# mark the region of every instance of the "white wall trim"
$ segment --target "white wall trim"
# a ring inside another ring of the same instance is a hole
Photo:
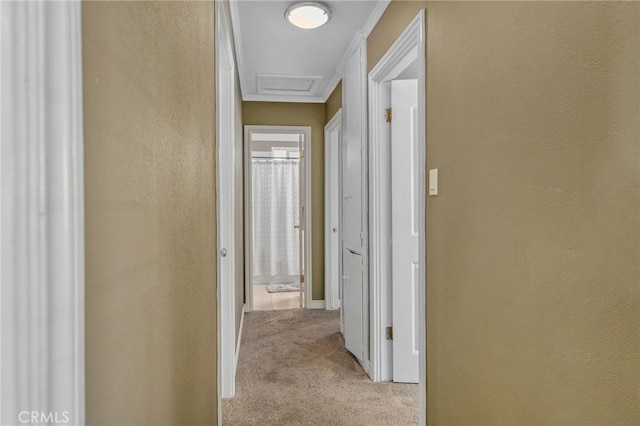
[[[336,69],[336,73],[332,76],[327,85],[322,95],[321,100],[322,98],[322,103],[326,103],[328,99],[336,88],[342,79],[342,74],[343,70],[339,73]]]
[[[235,326],[235,253],[233,229],[234,213],[234,172],[233,168],[235,152],[235,68],[230,23],[222,2],[216,1],[216,60],[217,76],[216,80],[217,142],[217,194],[218,278],[218,311],[220,315],[219,326],[221,330],[220,351],[221,375],[221,395],[224,399],[235,395],[235,378],[236,364],[235,349],[236,345]],[[224,249],[226,255],[221,254]]]
[[[370,245],[371,311],[372,380],[377,381],[387,381],[392,379],[390,362],[380,362],[385,358],[384,354],[392,351],[392,342],[385,339],[385,328],[391,325],[391,295],[388,287],[391,280],[391,238],[390,183],[390,165],[387,160],[390,155],[390,145],[381,143],[382,140],[388,141],[390,137],[389,128],[377,125],[383,114],[384,108],[390,106],[390,86],[385,87],[381,84],[374,84],[370,77],[369,84],[369,91],[370,109],[369,113],[371,145],[370,150],[370,222],[371,226]]]
[[[245,64],[244,55],[242,47],[242,40],[240,32],[241,25],[240,22],[240,14],[238,8],[238,0],[229,0],[229,5],[231,25],[231,29],[235,50],[237,67],[239,75],[241,94],[246,93],[248,86],[243,72],[245,68]],[[243,96],[243,100],[246,100]]]
[[[312,262],[313,258],[312,245],[312,219],[313,211],[309,207],[311,196],[312,158],[312,131],[310,126],[280,126],[258,125],[244,125],[244,147],[245,215],[245,298],[248,312],[253,311],[253,279],[252,256],[253,239],[252,218],[252,210],[251,137],[251,133],[301,133],[305,135],[304,142],[305,188],[307,200],[305,211],[305,229],[306,233],[305,256],[305,288],[304,307],[310,307],[312,303],[312,290],[313,286],[312,273]]]
[[[378,0],[378,1],[367,20],[363,26],[362,30],[365,40],[369,36],[375,27],[390,4],[392,0]]]
[[[333,92],[341,80],[347,62],[352,55],[356,52],[363,40],[366,40],[377,24],[388,7],[392,0],[379,0],[374,7],[367,20],[364,24],[362,29],[355,34],[351,42],[345,51],[336,69],[336,72],[329,82],[322,96],[324,102],[326,102],[329,97]]]
[[[243,190],[244,202],[244,232],[245,288],[245,312],[253,312],[253,255],[253,230],[252,221],[253,199],[252,194],[251,139],[246,124],[244,130],[243,157],[243,178],[244,186]]]
[[[338,177],[338,188],[336,188],[336,193],[332,193],[330,186],[331,167],[332,163],[337,165],[339,176],[341,173],[341,165],[340,156],[342,145],[341,139],[342,127],[342,108],[340,108],[329,121],[325,126],[324,130],[325,152],[325,220],[324,228],[325,236],[325,293],[326,309],[335,310],[340,308],[339,295],[339,287],[342,275],[340,265],[341,252],[340,243],[335,254],[338,258],[336,265],[332,265],[332,256],[331,244],[333,231],[333,227],[330,221],[331,213],[332,200],[338,210],[338,223],[341,215],[341,204],[340,183]],[[340,132],[340,137],[335,155],[339,158],[333,158],[331,150],[327,148],[327,142],[330,138],[330,134],[336,130]],[[332,282],[332,266],[337,269],[337,281]],[[338,241],[341,241],[341,229],[340,223],[336,224]]]
[[[325,309],[326,305],[324,300],[312,300],[310,306],[309,304],[309,309]]]
[[[238,363],[241,344],[241,340],[243,331],[244,323],[244,319],[246,307],[246,304],[243,304],[241,311],[241,316],[238,334],[236,345],[235,356],[234,377],[237,370]]]
[[[84,322],[84,174],[83,153],[81,1],[41,2],[1,2],[0,9],[2,32],[0,55],[1,126],[0,165],[1,186],[0,289],[0,381],[1,385],[0,424],[19,424],[19,411],[26,410],[53,413],[63,418],[66,411],[70,424],[85,425]]]
[[[336,68],[336,71],[322,96],[325,102],[333,92],[341,80],[347,63],[360,47],[360,46],[367,37],[359,30],[353,37],[342,56]]]
[[[391,308],[388,302],[391,294],[391,279],[389,266],[391,262],[389,242],[391,240],[390,211],[391,194],[390,189],[390,165],[385,161],[390,150],[390,132],[383,119],[384,109],[388,106],[389,82],[400,74],[412,62],[417,59],[419,67],[418,90],[419,136],[420,143],[417,157],[424,160],[426,151],[425,125],[425,15],[424,9],[414,19],[369,74],[369,85],[370,105],[369,116],[371,143],[370,156],[371,202],[370,206],[371,222],[371,240],[372,334],[372,368],[375,380],[392,380],[392,347],[384,338],[384,330],[391,322]],[[420,424],[424,424],[426,411],[425,400],[426,378],[425,285],[421,285],[419,291],[419,302],[420,366],[419,380],[420,386]],[[420,237],[420,282],[425,283],[425,233],[424,224],[421,220]],[[420,181],[421,188],[418,192],[423,194],[426,186],[426,163],[424,163]],[[425,199],[419,196],[418,209],[419,217],[425,217]]]

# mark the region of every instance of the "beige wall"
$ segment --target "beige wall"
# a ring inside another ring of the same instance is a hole
[[[440,168],[440,196],[427,198],[427,299],[428,419],[430,424],[640,424],[639,385],[640,204],[639,101],[640,3],[490,2],[430,2],[428,6],[427,77],[427,168]],[[382,25],[389,36],[399,33],[419,5],[393,1]],[[369,68],[393,40],[382,41],[379,33],[369,39]]]
[[[367,39],[367,70],[370,72],[404,30],[420,11],[426,8],[427,1],[402,1],[394,0],[390,4],[372,32]]]
[[[312,296],[313,300],[324,300],[324,139],[325,109],[324,104],[299,103],[261,102],[243,102],[243,120],[245,125],[311,126],[312,136],[311,210],[312,214],[312,275],[313,283]]]
[[[87,425],[216,424],[216,251],[215,170],[214,11],[213,2],[83,2],[83,35],[86,229],[86,395]]]
[[[325,124],[332,119],[335,114],[342,106],[342,81],[340,81],[325,103]]]

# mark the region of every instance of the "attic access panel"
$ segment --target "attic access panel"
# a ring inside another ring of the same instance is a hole
[[[263,74],[257,74],[257,85],[258,93],[263,94],[294,95],[313,95],[314,91],[323,77],[319,76],[285,75]]]

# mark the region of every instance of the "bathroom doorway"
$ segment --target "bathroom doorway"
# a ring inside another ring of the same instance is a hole
[[[310,138],[310,129],[306,127],[245,126],[245,183],[246,216],[245,220],[247,260],[247,309],[252,310],[268,310],[293,309],[307,306],[306,299],[306,261],[308,257],[308,212],[306,208],[307,174],[306,147]]]

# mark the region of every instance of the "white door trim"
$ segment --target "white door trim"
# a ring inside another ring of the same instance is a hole
[[[390,133],[383,117],[387,102],[389,81],[397,77],[413,62],[417,59],[419,67],[418,87],[419,141],[418,158],[426,159],[425,118],[425,11],[422,9],[369,74],[369,86],[370,104],[369,117],[371,141],[370,159],[371,199],[370,209],[371,219],[371,279],[372,297],[371,301],[372,341],[372,369],[374,381],[391,380],[392,347],[385,338],[385,328],[390,325],[391,311],[389,302],[391,293],[391,278],[390,274],[391,256],[389,244],[391,237],[391,219],[390,166],[388,162],[390,150]],[[420,255],[420,282],[425,284],[419,288],[419,302],[420,368],[419,380],[420,386],[420,424],[425,424],[426,414],[425,396],[426,384],[425,282],[425,235],[424,222],[421,222],[419,251]],[[426,160],[421,173],[419,194],[425,194],[426,180]],[[423,196],[418,198],[418,217],[425,217],[425,200]]]
[[[342,274],[340,265],[341,251],[340,243],[341,239],[341,226],[339,222],[341,214],[341,196],[340,192],[341,164],[341,155],[342,109],[340,108],[324,127],[325,153],[325,272],[325,299],[326,309],[331,310],[335,310],[340,308],[339,296],[339,290],[340,278]],[[336,131],[341,132],[336,149],[328,149],[331,134]],[[336,187],[331,186],[332,165],[336,165],[337,169],[338,179]],[[331,249],[332,236],[335,232],[339,243],[335,253]],[[335,213],[338,223],[331,223],[332,213]],[[336,232],[332,231],[335,226]]]
[[[81,1],[39,2],[0,2],[0,13],[2,32],[0,53],[1,129],[0,160],[1,189],[0,304],[0,379],[1,385],[0,424],[19,424],[21,410],[57,414],[57,419],[67,419],[70,424],[85,425],[84,250],[84,190],[81,17]]]
[[[245,214],[244,220],[245,226],[245,292],[246,312],[253,311],[253,282],[252,256],[253,240],[252,217],[252,184],[251,161],[251,133],[274,133],[278,134],[287,133],[305,134],[303,146],[305,171],[305,188],[307,204],[305,211],[305,228],[306,232],[305,259],[305,288],[304,307],[312,309],[324,309],[324,302],[321,307],[316,301],[312,301],[312,219],[312,209],[308,206],[311,199],[311,181],[312,135],[310,126],[282,126],[260,125],[244,125],[244,180]]]
[[[235,70],[230,27],[222,2],[216,0],[216,59],[217,77],[216,81],[217,141],[216,147],[217,151],[217,221],[218,283],[219,349],[221,395],[224,398],[234,397],[235,392],[236,352],[235,319],[235,268],[234,225],[234,185],[235,115]]]

